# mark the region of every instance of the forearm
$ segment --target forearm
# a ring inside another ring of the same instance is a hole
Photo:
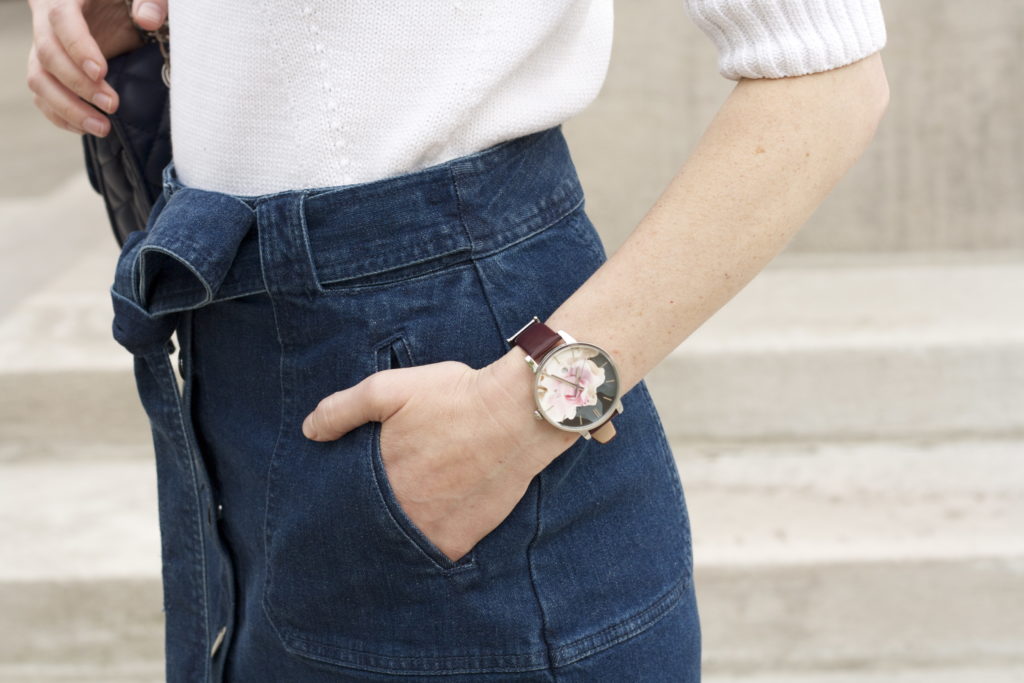
[[[690,158],[623,245],[589,279],[544,322],[553,329],[564,329],[578,339],[606,348],[618,364],[623,391],[628,391],[741,289],[782,250],[869,143],[889,96],[878,53],[844,68],[795,78],[740,81],[719,111]],[[523,388],[516,400],[525,408],[532,405],[523,350],[515,347],[496,363],[496,371],[505,378],[506,386]]]

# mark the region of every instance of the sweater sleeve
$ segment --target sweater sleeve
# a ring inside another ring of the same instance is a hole
[[[855,62],[882,49],[886,42],[886,30],[879,0],[686,0],[688,13],[699,28],[707,34],[717,47],[719,71],[724,77],[734,80],[742,78],[776,78],[802,75],[829,70]]]

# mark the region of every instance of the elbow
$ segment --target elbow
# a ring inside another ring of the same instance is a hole
[[[871,144],[888,108],[890,96],[889,86],[880,54],[876,52],[858,61],[831,71],[815,75],[823,78],[818,82],[825,84],[824,93],[828,103],[820,112],[826,116],[824,124],[830,128],[837,150],[841,150],[853,161],[860,157]]]
[[[873,127],[877,127],[887,110],[890,99],[890,89],[880,54],[876,53],[873,57],[876,65],[872,72],[870,91],[867,95],[872,115],[870,117],[873,123]]]
[[[857,105],[856,109],[856,125],[863,133],[862,138],[865,146],[870,143],[888,108],[890,97],[890,90],[880,53],[874,53],[857,64],[859,68],[855,88]]]

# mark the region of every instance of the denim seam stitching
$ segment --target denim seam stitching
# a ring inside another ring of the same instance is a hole
[[[202,528],[201,512],[198,499],[198,483],[196,476],[194,454],[189,443],[184,439],[185,450],[188,455],[189,463],[189,471],[192,481],[192,491],[193,497],[196,501],[196,512],[201,518],[193,520],[199,541],[199,550],[202,560],[199,564],[200,572],[202,578],[203,628],[204,655],[209,643],[209,608],[208,579],[206,570],[204,534]],[[181,401],[177,389],[177,381],[174,375],[174,369],[167,355],[161,351],[159,362],[165,378],[170,380],[170,384],[174,398],[179,426],[184,437],[185,431],[182,413]],[[208,679],[211,673],[209,658],[204,657],[204,668]]]
[[[136,262],[139,268],[138,279],[136,285],[138,301],[148,308],[150,306],[146,303],[143,288],[146,276],[146,254],[152,252],[162,254],[183,266],[201,283],[204,292],[203,299],[195,306],[185,306],[186,309],[199,307],[207,304],[212,300],[213,291],[208,281],[192,264],[167,247],[156,245],[143,245],[139,250],[136,256]],[[190,288],[173,294],[188,292]],[[171,310],[165,312],[180,312]]]
[[[183,404],[182,419],[189,427],[185,436],[187,442],[197,455],[200,462],[205,462],[197,438],[192,414],[193,404],[194,375],[193,371],[194,311],[189,311],[184,314],[182,323],[178,325],[180,347],[178,356],[185,359],[189,371],[183,379],[184,387],[182,398]],[[217,523],[213,521],[211,537],[213,547],[226,571],[226,576],[220,576],[227,598],[228,608],[224,623],[213,625],[226,628],[224,640],[218,650],[219,658],[210,664],[219,676],[224,667],[227,651],[231,646],[235,623],[234,607],[237,599],[234,581],[234,558],[230,556],[227,548],[217,530]],[[180,331],[184,327],[188,332],[184,339],[180,339]],[[212,503],[213,491],[212,481],[209,486]],[[203,468],[209,482],[209,471]],[[200,516],[204,512],[199,510]]]
[[[505,242],[498,246],[488,251],[475,255],[475,258],[486,258],[494,255],[534,237],[543,232],[553,227],[573,214],[583,203],[582,197],[563,213],[542,226],[509,242]]]
[[[308,267],[311,280],[311,284],[315,287],[315,293],[320,295],[324,291],[320,281],[312,251],[305,211],[305,205],[308,195],[308,191],[303,191],[294,203],[294,207],[296,212],[300,227],[303,249],[303,255],[305,258],[305,265]]]
[[[385,655],[361,650],[329,646],[292,634],[286,647],[297,655],[340,666],[346,666],[340,662],[347,662],[350,667],[387,673],[444,674],[467,673],[512,672],[545,670],[548,666],[540,660],[545,657],[545,650],[536,650],[524,653],[490,653],[474,655],[436,656],[410,655]],[[513,668],[484,663],[490,659],[503,660],[507,659],[526,660],[525,666],[515,664]],[[439,664],[456,661],[455,668],[442,668],[412,669],[415,664]],[[370,663],[355,661],[362,657],[374,661]],[[325,651],[335,651],[335,654],[324,654]],[[302,648],[309,645],[310,649]]]
[[[542,507],[543,473],[538,473],[537,478],[536,511],[535,518],[536,522],[533,537],[527,547],[527,561],[531,590],[534,596],[541,623],[541,634],[544,645],[544,655],[548,672],[551,673],[554,660],[553,655],[554,649],[550,637],[548,622],[538,588],[534,564],[533,551],[542,526]]]
[[[372,652],[327,645],[291,633],[282,640],[287,650],[296,655],[338,666],[398,674],[440,674],[539,671],[554,673],[554,669],[576,662],[639,635],[655,625],[679,604],[692,579],[689,575],[684,575],[667,591],[639,611],[599,631],[554,649],[557,658],[551,662],[547,648],[524,653],[465,655],[445,656],[403,655],[384,655]],[[548,660],[548,664],[528,665],[512,668],[483,663],[489,659],[510,659],[532,661]],[[589,641],[596,642],[594,646],[575,653],[571,650],[585,644]],[[414,669],[416,663],[436,666]],[[446,665],[455,668],[439,668]]]
[[[321,287],[325,293],[365,289],[365,288],[382,287],[404,282],[411,281],[436,274],[440,272],[468,265],[469,260],[446,264],[416,275],[373,283],[348,285],[343,284],[347,281],[369,277],[420,265],[465,251],[465,249],[456,249],[436,256],[432,256],[405,263],[398,266],[383,269],[345,279],[331,280],[324,280]]]
[[[285,432],[285,403],[286,389],[285,384],[286,346],[282,336],[278,310],[279,304],[275,295],[268,292],[274,320],[274,328],[280,350],[279,370],[280,384],[280,405],[278,434],[267,467],[263,528],[264,562],[264,577],[260,602],[263,611],[271,627],[281,642],[285,643],[285,638],[273,617],[270,601],[270,595],[273,585],[273,581],[269,550],[273,533],[269,524],[271,505],[274,494],[273,482],[271,474],[278,457],[281,443]],[[264,257],[265,249],[270,248],[264,244],[259,244],[260,270],[266,288],[268,280],[267,268]]]
[[[674,455],[663,426],[659,421],[655,426],[663,447],[663,459],[666,469],[666,475],[672,483],[672,487],[675,492],[675,505],[682,538],[684,544],[691,547],[691,551],[686,554],[686,570],[692,574],[693,569],[692,536],[691,524],[685,501],[685,493],[680,480],[680,475],[674,461]],[[641,379],[633,389],[639,388],[649,405],[655,405],[649,392],[646,381]]]
[[[471,259],[475,251],[475,245],[473,239],[472,232],[466,223],[465,216],[465,203],[463,199],[457,173],[455,168],[455,164],[449,164],[449,173],[456,200],[460,225],[469,242]]]
[[[692,578],[689,573],[684,573],[672,587],[645,607],[631,615],[598,631],[556,648],[557,668],[580,660],[639,634],[651,627],[663,617],[680,601]],[[582,647],[587,649],[573,653],[573,650]],[[590,642],[594,643],[593,647],[586,648]]]

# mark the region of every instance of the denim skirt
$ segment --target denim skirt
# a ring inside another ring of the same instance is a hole
[[[402,510],[388,482],[379,449],[380,422],[366,423],[333,442],[312,442],[301,434],[302,419],[324,397],[383,369],[457,360],[481,369],[510,350],[505,340],[536,314],[543,321],[607,259],[605,248],[584,210],[583,193],[560,125],[412,173],[361,184],[240,197],[182,185],[170,163],[146,230],[133,233],[123,247],[112,288],[115,338],[133,354],[138,390],[152,427],[156,457],[168,681],[207,681],[699,681],[700,630],[693,584],[690,526],[679,474],[658,414],[643,380],[624,395],[615,439],[605,445],[581,438],[537,475],[508,517],[457,562],[445,556]]]

